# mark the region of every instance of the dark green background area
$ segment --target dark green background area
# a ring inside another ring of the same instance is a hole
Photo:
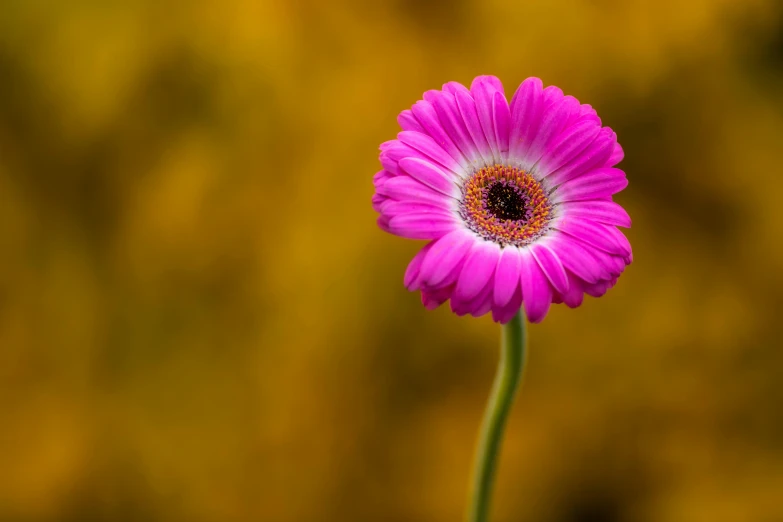
[[[620,137],[630,186],[616,197],[633,217],[634,262],[609,293],[574,310],[556,305],[542,324],[531,327],[529,369],[508,428],[495,495],[496,522],[770,522],[783,520],[783,241],[783,8],[775,0],[554,0],[546,2],[413,1],[261,2],[245,0],[66,2],[6,0],[0,8],[0,521],[5,522],[419,522],[460,521],[464,507],[473,447],[497,357],[498,327],[488,319],[458,318],[445,309],[429,313],[401,284],[406,264],[421,245],[377,230],[370,202],[379,144],[397,134],[396,115],[430,89],[485,73],[501,77],[509,96],[526,76],[537,76],[592,105]]]

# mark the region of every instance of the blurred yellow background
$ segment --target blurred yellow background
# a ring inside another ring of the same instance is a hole
[[[593,106],[619,137],[631,186],[617,198],[633,216],[634,262],[607,296],[572,310],[556,305],[543,324],[532,327],[528,373],[509,425],[495,494],[494,521],[556,522],[773,522],[783,520],[783,203],[783,4],[775,0],[619,0],[318,2],[192,1],[3,0],[0,10],[0,522],[461,521],[478,424],[497,360],[498,327],[488,319],[457,318],[446,309],[428,313],[401,284],[406,264],[421,244],[381,233],[370,204],[379,143],[396,136],[396,114],[442,83],[495,73],[511,93],[526,76],[538,76]]]

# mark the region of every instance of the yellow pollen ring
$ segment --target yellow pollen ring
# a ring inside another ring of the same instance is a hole
[[[473,174],[464,184],[462,188],[463,197],[460,208],[460,214],[469,228],[486,239],[504,246],[508,245],[525,246],[544,234],[551,219],[552,208],[540,183],[524,170],[496,164],[497,165],[485,167]],[[487,195],[491,187],[498,183],[502,183],[515,189],[518,194],[525,199],[526,216],[519,220],[498,218],[487,205]]]

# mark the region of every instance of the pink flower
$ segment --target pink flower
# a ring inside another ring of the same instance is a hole
[[[553,302],[579,307],[585,293],[598,298],[613,286],[632,258],[631,245],[618,227],[631,227],[630,216],[611,197],[628,185],[624,171],[614,167],[624,156],[612,129],[602,126],[595,110],[552,86],[544,88],[539,78],[529,78],[522,83],[508,104],[501,82],[494,76],[477,76],[469,90],[457,82],[446,83],[441,91],[432,90],[397,118],[402,130],[395,139],[381,144],[380,162],[384,168],[374,176],[373,208],[380,213],[378,224],[383,230],[402,237],[431,241],[411,260],[403,280],[409,291],[421,290],[423,304],[430,310],[449,300],[454,313],[481,316],[491,311],[494,320],[503,323],[510,321],[522,305],[530,322],[541,322]]]

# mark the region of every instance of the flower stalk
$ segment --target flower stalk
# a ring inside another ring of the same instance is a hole
[[[525,319],[520,309],[511,321],[502,326],[500,360],[490,396],[484,414],[474,465],[471,497],[466,520],[470,522],[487,522],[489,513],[492,488],[504,430],[510,409],[522,379],[526,358],[526,336]]]

